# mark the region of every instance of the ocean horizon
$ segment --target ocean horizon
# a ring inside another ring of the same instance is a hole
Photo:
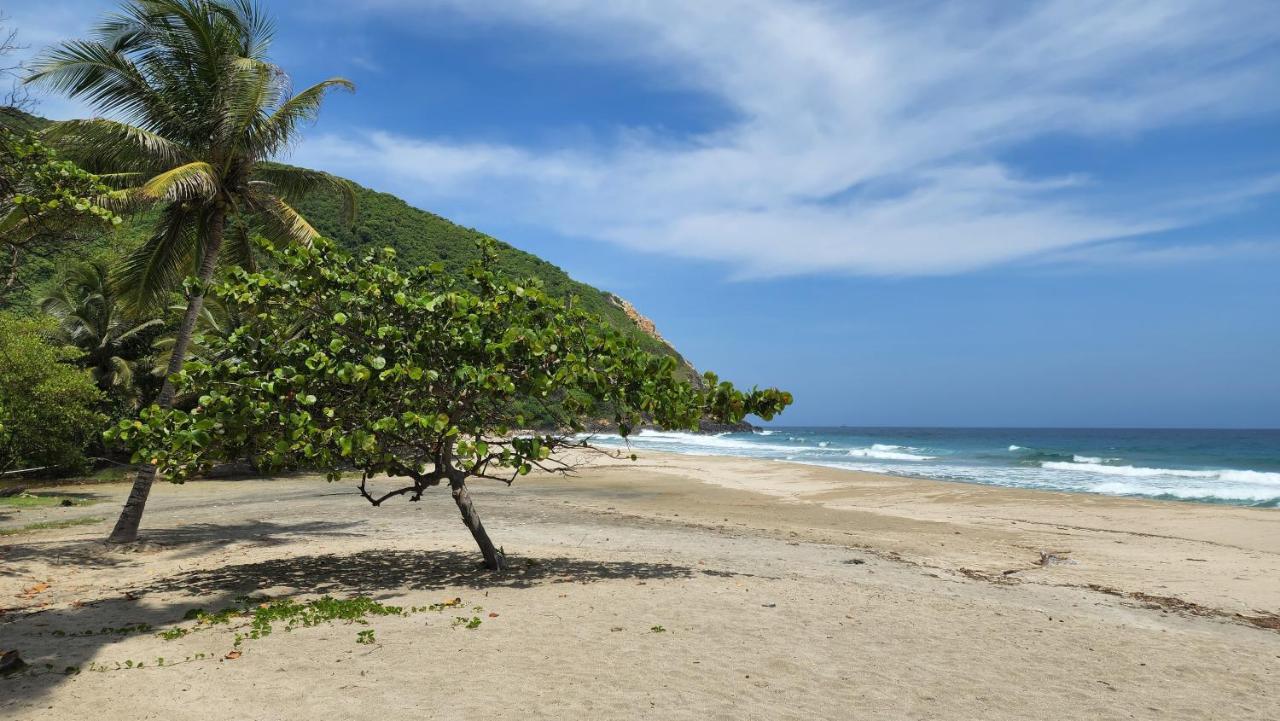
[[[694,455],[738,456],[887,474],[1008,487],[1273,508],[1280,506],[1280,429],[1007,428],[770,426],[751,432],[700,434],[644,430],[625,440],[615,434],[594,434],[598,445]]]

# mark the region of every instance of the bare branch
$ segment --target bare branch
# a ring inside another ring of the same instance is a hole
[[[10,17],[0,12],[0,78],[7,79],[8,87],[0,98],[0,107],[22,111],[30,110],[34,103],[27,88],[20,82],[25,67],[20,63],[7,60],[13,54],[28,47],[19,43],[17,29],[9,26]]]

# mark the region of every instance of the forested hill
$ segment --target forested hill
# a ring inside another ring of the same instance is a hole
[[[384,247],[394,248],[401,264],[406,267],[442,262],[448,271],[459,271],[479,255],[475,241],[487,236],[479,231],[461,226],[435,214],[414,207],[398,197],[356,185],[358,201],[357,217],[352,225],[342,221],[340,198],[318,193],[304,199],[297,208],[320,232],[353,252]],[[563,297],[576,296],[581,307],[601,317],[619,329],[638,338],[655,351],[680,357],[677,351],[650,331],[651,325],[641,317],[635,321],[635,312],[625,302],[589,285],[576,281],[560,268],[538,257],[498,240],[500,270],[515,278],[538,278],[548,291]],[[119,255],[145,239],[154,216],[143,214],[127,220],[112,236],[89,241],[89,247],[77,250],[75,255]],[[34,290],[45,286],[60,264],[58,259],[30,258],[22,274],[24,282]],[[0,125],[14,126],[29,130],[42,128],[51,122],[42,118],[21,114],[0,117]]]
[[[353,251],[390,247],[396,250],[398,259],[406,268],[440,261],[449,272],[458,272],[478,257],[477,240],[491,237],[475,229],[463,227],[435,214],[413,207],[399,197],[357,185],[357,215],[354,224],[343,222],[340,198],[320,193],[312,194],[299,203],[298,209],[321,233]],[[494,238],[498,246],[500,270],[514,278],[537,278],[543,282],[548,292],[564,297],[577,296],[580,307],[604,318],[617,328],[641,336],[657,351],[676,353],[672,348],[643,329],[624,309],[625,302],[611,300],[610,294],[574,279],[557,266]]]

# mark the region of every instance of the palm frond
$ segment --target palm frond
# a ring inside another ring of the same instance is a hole
[[[228,234],[222,250],[222,261],[224,265],[237,266],[251,272],[257,269],[257,257],[248,226],[241,220],[232,225],[228,225]]]
[[[253,131],[252,142],[260,157],[272,157],[286,150],[296,135],[297,128],[302,124],[316,119],[324,97],[332,90],[343,89],[349,92],[355,92],[355,84],[344,78],[331,78],[320,82],[298,93],[282,103]]]
[[[256,167],[253,177],[255,182],[264,184],[261,188],[266,192],[280,197],[292,203],[297,203],[305,196],[313,192],[324,191],[336,193],[342,201],[343,220],[349,223],[354,220],[357,202],[354,185],[349,181],[324,172],[276,164],[263,164]]]
[[[153,124],[181,119],[162,93],[148,83],[140,68],[124,54],[95,41],[70,41],[46,51],[35,63],[33,71],[24,82],[40,85],[87,102],[103,113],[121,112],[132,116],[148,118]]]
[[[141,191],[144,196],[155,200],[176,201],[211,201],[218,192],[220,184],[214,169],[209,163],[202,161],[194,161],[171,169],[155,176],[142,186]]]
[[[56,123],[43,133],[52,143],[65,148],[76,162],[90,171],[104,170],[115,174],[132,173],[154,174],[170,168],[191,162],[194,158],[186,148],[154,132],[122,122],[99,118],[85,120],[73,120]]]
[[[115,336],[115,342],[118,344],[126,343],[149,329],[163,325],[164,321],[157,318],[143,321],[121,332]]]
[[[131,386],[133,381],[133,363],[119,356],[112,356],[105,362],[110,373],[104,374],[99,383],[119,388],[126,388]]]
[[[156,232],[123,260],[115,276],[117,289],[135,311],[142,311],[156,307],[169,291],[177,287],[194,266],[196,227],[203,218],[203,214],[178,203],[174,203],[165,207],[158,222]]]
[[[94,203],[119,215],[129,214],[154,205],[158,201],[144,192],[142,188],[136,187],[110,191],[93,198]]]
[[[250,129],[261,125],[265,120],[267,111],[281,103],[289,95],[290,89],[288,77],[278,66],[257,59],[240,57],[235,59],[225,81],[231,90],[227,94],[226,110],[221,127],[220,143],[231,146],[251,157],[261,157],[256,148],[250,147],[246,140],[252,138]]]
[[[263,234],[267,239],[280,244],[297,243],[309,245],[316,239],[320,237],[320,233],[299,213],[280,197],[270,196],[256,202],[259,217],[263,225]]]

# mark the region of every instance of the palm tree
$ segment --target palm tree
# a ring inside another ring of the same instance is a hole
[[[288,150],[302,124],[315,118],[325,94],[334,88],[355,89],[345,78],[328,79],[293,95],[287,75],[265,56],[273,30],[270,22],[250,0],[132,0],[96,27],[93,39],[65,42],[42,55],[29,79],[85,101],[110,118],[62,122],[51,131],[55,139],[74,149],[83,164],[128,187],[113,196],[122,207],[160,206],[155,233],[124,260],[120,282],[132,304],[139,307],[157,306],[190,273],[197,281],[186,284],[186,305],[157,404],[171,407],[174,391],[170,378],[180,371],[203,303],[204,291],[220,262],[234,264],[251,254],[250,227],[274,242],[310,242],[319,234],[292,206],[302,194],[319,188],[341,192],[348,217],[354,212],[354,191],[348,183],[327,174],[265,162]],[[140,471],[109,541],[134,541],[154,476],[154,466]]]
[[[198,359],[207,362],[213,362],[220,359],[219,352],[210,349],[206,341],[210,338],[226,339],[248,320],[241,314],[240,306],[231,306],[220,301],[215,295],[205,299],[192,339],[186,350],[186,360]],[[177,339],[176,331],[161,334],[152,342],[151,346],[154,352],[152,373],[162,378],[166,373]],[[170,306],[171,311],[183,313],[185,306]]]
[[[64,276],[60,287],[43,297],[39,303],[41,309],[59,321],[58,330],[59,340],[82,351],[81,361],[88,369],[101,390],[128,395],[133,389],[134,359],[130,357],[130,346],[138,341],[140,334],[163,323],[159,318],[136,321],[125,312],[110,281],[108,265],[103,261],[95,260],[73,265]]]

